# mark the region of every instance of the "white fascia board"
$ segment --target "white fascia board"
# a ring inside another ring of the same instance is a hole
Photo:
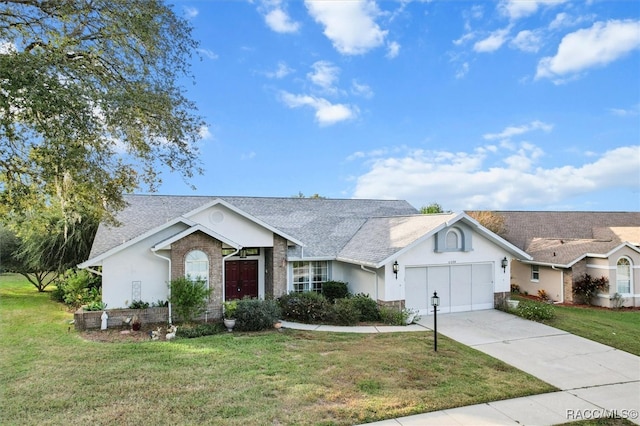
[[[546,262],[541,262],[533,260],[522,260],[518,259],[518,261],[524,264],[533,265],[546,266],[554,268],[564,268],[562,269],[570,268],[575,262],[566,265]],[[582,257],[578,259],[578,260],[582,259]]]
[[[211,237],[216,239],[236,249],[242,248],[241,245],[213,231],[201,224],[197,224],[157,244],[150,249],[154,252],[161,250],[169,246],[173,243],[180,240],[185,237],[197,231],[203,232]]]
[[[103,253],[95,257],[77,265],[77,268],[84,269],[90,266],[96,266],[101,265],[103,260],[127,248],[136,243],[178,223],[183,223],[191,227],[197,224],[196,223],[182,216],[180,216],[150,230],[136,237],[110,249]]]
[[[297,257],[290,256],[286,258],[288,262],[301,261],[307,262],[308,261],[329,261],[340,260],[333,257],[326,257],[328,256],[320,257],[303,257],[295,256]]]
[[[303,243],[292,236],[288,235],[255,217],[219,198],[216,199],[197,208],[185,214],[184,217],[189,218],[196,214],[216,205],[221,205],[249,220],[259,225],[299,246],[304,247]]]
[[[344,257],[338,257],[334,260],[344,263],[346,263],[353,264],[368,267],[377,269],[381,267],[374,263],[355,259],[352,259]]]
[[[640,253],[640,249],[636,247],[632,244],[627,242],[624,242],[606,253],[586,253],[573,261],[567,266],[571,267],[579,261],[587,257],[593,258],[597,258],[606,259],[608,258],[616,252],[625,247],[627,247],[639,253]]]

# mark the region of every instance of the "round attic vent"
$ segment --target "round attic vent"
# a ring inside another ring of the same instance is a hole
[[[216,210],[217,211],[212,211],[209,215],[209,219],[210,223],[215,224],[219,224],[223,222],[224,220],[224,215],[222,211]]]

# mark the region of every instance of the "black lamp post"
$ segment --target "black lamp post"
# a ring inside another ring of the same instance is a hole
[[[431,298],[431,305],[433,306],[434,318],[434,351],[437,352],[437,309],[440,303],[440,299],[435,290],[434,294]]]
[[[392,268],[392,270],[395,275],[396,280],[397,278],[399,269],[399,265],[397,261],[397,260],[393,263]]]

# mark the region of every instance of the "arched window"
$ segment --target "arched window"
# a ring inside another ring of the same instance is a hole
[[[460,233],[457,229],[451,229],[447,232],[446,237],[446,249],[449,250],[456,250],[461,248],[460,243],[461,238]]]
[[[193,250],[188,253],[185,258],[185,276],[187,276],[193,280],[201,279],[206,282],[208,288],[209,268],[209,261],[207,255],[203,252],[199,250]]]
[[[619,259],[617,263],[616,274],[616,291],[621,294],[631,294],[631,264],[629,259],[624,257]]]

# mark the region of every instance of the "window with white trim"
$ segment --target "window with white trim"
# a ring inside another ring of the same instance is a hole
[[[207,287],[208,289],[209,273],[209,260],[207,255],[203,251],[197,250],[192,250],[185,257],[185,275],[192,280],[196,280],[201,279],[207,283]]]
[[[322,291],[322,284],[328,280],[328,261],[311,261],[309,262],[297,261],[293,263],[293,292],[300,292],[313,291],[319,293]]]
[[[616,289],[617,293],[624,294],[631,294],[631,264],[629,259],[623,257],[618,260],[616,270]]]
[[[539,281],[539,265],[531,265],[531,281]]]

